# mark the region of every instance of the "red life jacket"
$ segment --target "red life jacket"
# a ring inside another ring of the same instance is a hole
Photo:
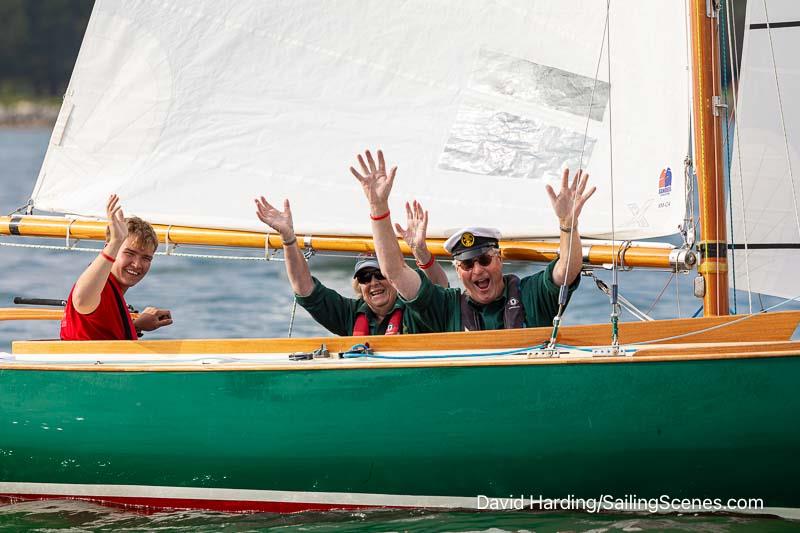
[[[131,316],[119,285],[113,275],[109,275],[107,282],[102,291],[99,306],[90,314],[81,314],[75,309],[72,302],[73,287],[68,298],[64,316],[61,322],[60,336],[62,340],[137,340],[137,334]]]
[[[402,326],[403,308],[396,308],[391,314],[385,335],[394,335],[402,333]],[[371,335],[369,327],[369,322],[365,312],[357,314],[352,334],[352,336],[367,336]]]

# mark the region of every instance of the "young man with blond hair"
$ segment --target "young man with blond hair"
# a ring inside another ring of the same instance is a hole
[[[61,340],[135,340],[145,331],[152,331],[172,323],[170,310],[148,307],[134,320],[131,316],[124,298],[125,292],[140,281],[147,273],[158,245],[158,237],[150,224],[137,217],[125,218],[117,195],[110,195],[107,206],[107,216],[109,223],[106,232],[106,244],[104,248],[80,276],[70,292],[61,326]]]

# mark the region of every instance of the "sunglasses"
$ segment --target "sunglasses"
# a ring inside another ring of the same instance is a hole
[[[477,257],[468,259],[462,260],[458,262],[458,266],[463,270],[468,271],[472,270],[476,262],[481,266],[485,267],[489,266],[492,262],[496,254],[493,252],[486,252]]]
[[[374,276],[375,280],[382,281],[386,279],[381,272],[377,270],[368,270],[366,271],[361,271],[355,275],[357,280],[360,284],[367,284],[371,282]]]

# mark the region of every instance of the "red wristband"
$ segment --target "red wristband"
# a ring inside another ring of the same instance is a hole
[[[100,254],[101,256],[110,262],[113,263],[115,262],[115,259],[111,256],[107,254],[103,251],[101,251]]]
[[[383,219],[387,218],[390,214],[390,210],[387,211],[387,212],[381,215],[377,216],[370,214],[370,218],[374,221],[382,220]]]
[[[435,261],[435,258],[432,253],[429,261],[424,264],[422,264],[418,261],[416,261],[417,264],[420,269],[425,270],[429,268],[433,265]]]

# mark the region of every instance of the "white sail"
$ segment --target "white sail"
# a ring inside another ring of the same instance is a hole
[[[790,298],[800,295],[800,278],[796,275],[800,244],[800,223],[797,210],[800,200],[800,102],[797,97],[800,91],[800,4],[794,0],[768,0],[757,0],[748,3],[741,72],[737,103],[736,134],[733,138],[735,148],[731,166],[731,190],[733,238],[736,248],[729,263],[735,267],[735,278],[737,289]]]
[[[506,238],[556,235],[559,230],[543,186],[558,183],[562,166],[577,167],[581,159],[599,190],[581,216],[582,233],[599,237],[611,235],[612,160],[616,235],[620,238],[641,238],[675,233],[684,216],[683,162],[688,146],[689,117],[685,6],[681,0],[616,0],[610,4],[610,76],[604,39],[606,1],[478,0],[397,2],[352,0],[334,2],[234,0],[97,0],[55,131],[32,198],[37,209],[101,217],[108,193],[117,192],[128,212],[158,223],[263,231],[254,214],[253,197],[263,194],[275,202],[291,198],[297,233],[369,235],[370,227],[364,196],[348,169],[358,151],[382,146],[390,163],[400,166],[391,205],[400,223],[403,203],[416,197],[431,211],[430,236],[446,236],[456,227],[472,224],[498,226]]]

